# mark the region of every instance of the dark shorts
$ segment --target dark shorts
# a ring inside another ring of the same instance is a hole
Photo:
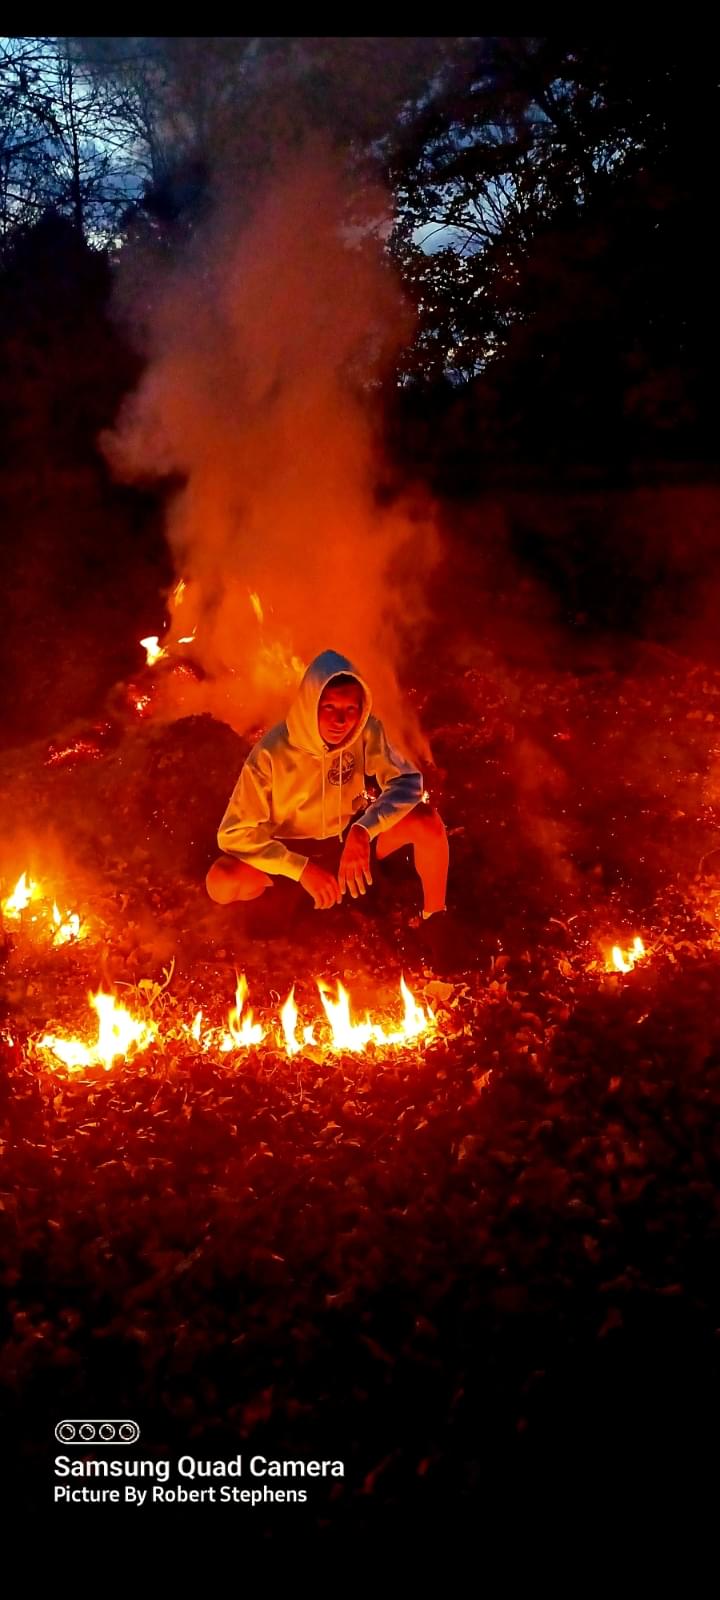
[[[322,840],[313,838],[305,839],[283,839],[283,843],[296,854],[306,856],[315,863],[322,866],[328,871],[337,872],[342,850],[349,831],[358,818],[354,817],[347,823],[341,838],[337,836]],[[375,840],[371,840],[371,859],[374,854]]]

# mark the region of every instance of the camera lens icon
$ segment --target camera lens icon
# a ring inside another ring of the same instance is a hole
[[[90,1445],[133,1444],[140,1438],[140,1428],[137,1422],[128,1418],[98,1418],[94,1419],[72,1418],[59,1421],[55,1427],[55,1438],[63,1444]]]

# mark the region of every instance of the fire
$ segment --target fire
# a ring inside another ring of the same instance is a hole
[[[350,1050],[358,1053],[370,1045],[389,1047],[416,1044],[421,1038],[432,1036],[438,1028],[432,1009],[420,1007],[402,977],[400,985],[403,1015],[400,1025],[387,1026],[366,1016],[361,1022],[353,1018],[350,996],[338,980],[335,995],[322,980],[316,980],[329,1028],[324,1038],[318,1038],[315,1024],[301,1021],[293,986],[279,1012],[278,1023],[265,1025],[254,1020],[253,1010],[247,1008],[248,986],[244,973],[237,979],[235,1004],[230,1010],[227,1029],[208,1028],[203,1031],[203,1013],[199,1010],[185,1032],[206,1052],[214,1048],[225,1054],[241,1048],[247,1049],[272,1040],[291,1059],[302,1054],[305,1048],[325,1053]]]
[[[294,984],[280,1013],[284,1044],[287,1054],[291,1057],[300,1053],[304,1045],[309,1046],[316,1046],[313,1024],[302,1026],[302,1043],[298,1042],[297,1027],[299,1015],[295,1000],[295,988]]]
[[[180,578],[173,591],[172,598],[174,608],[178,608],[182,603],[186,589],[185,579]]]
[[[223,1039],[221,1048],[225,1051],[240,1047],[259,1044],[265,1036],[265,1031],[261,1024],[254,1022],[252,1009],[243,1017],[243,1012],[248,993],[248,989],[245,973],[237,976],[235,1005],[228,1014],[228,1032]]]
[[[632,971],[637,962],[645,957],[647,953],[642,939],[636,935],[631,946],[624,949],[618,945],[612,946],[610,970],[625,973]]]
[[[73,940],[79,939],[81,931],[79,914],[75,913],[67,913],[63,920],[56,902],[53,905],[52,917],[55,928],[53,939],[53,945],[61,945]]]
[[[259,595],[255,592],[250,592],[249,596],[250,604],[260,625],[264,624],[264,614]]]
[[[139,641],[141,645],[146,651],[146,660],[149,667],[155,666],[159,660],[166,657],[168,653],[159,643],[159,636],[149,636]]]
[[[154,1024],[134,1018],[124,1007],[118,1005],[112,995],[100,991],[89,995],[89,1002],[96,1013],[98,1021],[97,1040],[91,1046],[78,1038],[63,1039],[51,1034],[44,1035],[39,1042],[38,1049],[54,1057],[73,1072],[86,1067],[101,1065],[108,1071],[116,1060],[146,1049],[156,1035]]]
[[[417,1004],[403,977],[400,986],[404,1009],[404,1015],[400,1027],[387,1032],[382,1025],[371,1021],[367,1013],[363,1022],[353,1022],[351,1012],[350,997],[342,984],[338,979],[336,997],[332,997],[329,988],[322,980],[318,980],[318,988],[325,1013],[330,1026],[333,1050],[361,1051],[370,1043],[386,1046],[391,1045],[408,1044],[433,1028],[435,1024],[434,1015],[429,1007],[427,1013]]]
[[[29,878],[27,872],[23,872],[18,880],[12,893],[2,903],[2,913],[8,920],[20,920],[22,913],[31,902],[38,900],[41,896],[41,891],[39,885]]]
[[[216,1052],[225,1057],[235,1051],[253,1049],[264,1042],[283,1051],[290,1060],[309,1049],[314,1057],[345,1051],[361,1052],[371,1045],[379,1047],[415,1046],[438,1031],[433,1010],[419,1006],[402,977],[400,987],[404,1015],[398,1023],[354,1019],[349,993],[339,980],[334,993],[321,979],[317,982],[328,1026],[318,1038],[314,1022],[305,1023],[300,1018],[293,985],[274,1024],[256,1021],[248,1003],[248,986],[244,973],[237,976],[235,1002],[228,1014],[227,1027],[203,1027],[203,1010],[197,1010],[191,1024],[181,1024],[181,1032],[204,1053]],[[161,1034],[159,1024],[135,1017],[110,994],[101,991],[88,997],[97,1018],[97,1038],[91,1042],[81,1037],[64,1038],[47,1032],[32,1047],[54,1068],[60,1063],[73,1073],[99,1065],[109,1070],[118,1060],[131,1058],[143,1051]]]
[[[298,1012],[294,997],[295,989],[293,985],[280,1014],[286,1049],[288,1057],[300,1053],[301,1047],[297,1039],[296,1032],[298,1017]]]
[[[31,878],[26,870],[19,878],[11,895],[0,903],[4,917],[9,921],[23,923],[28,920],[35,925],[39,922],[51,932],[53,945],[58,946],[80,939],[83,933],[80,916],[75,912],[61,913],[56,901],[49,907],[49,896],[40,884]],[[24,919],[24,914],[31,905],[35,909],[29,919]]]

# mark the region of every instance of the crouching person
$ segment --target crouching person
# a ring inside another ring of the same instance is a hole
[[[278,875],[295,881],[312,899],[317,910],[330,910],[347,892],[355,899],[372,885],[372,850],[380,860],[409,844],[423,894],[421,925],[444,922],[448,861],[447,834],[438,813],[423,800],[423,778],[418,770],[390,748],[381,722],[371,714],[372,698],[367,682],[346,658],[328,649],[310,663],[284,721],[266,732],[249,753],[219,828],[218,841],[222,854],[207,873],[207,891],[218,904],[256,900],[268,891]],[[374,779],[381,793],[368,803],[366,778]]]

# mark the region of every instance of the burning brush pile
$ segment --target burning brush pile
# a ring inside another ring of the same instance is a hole
[[[9,1305],[0,1376],[14,1407],[32,1502],[34,1463],[46,1449],[48,1384],[57,1415],[94,1414],[89,1397],[112,1393],[114,1415],[142,1413],[145,1437],[161,1451],[199,1439],[209,1447],[326,1456],[341,1422],[347,1477],[333,1514],[362,1527],[370,1506],[479,1491],[478,1419],[487,1461],[558,1438],[574,1461],[584,1441],[635,1417],[652,1447],[654,1386],[663,1374],[664,1424],[679,1435],[717,1318],[714,1259],[719,1064],[720,875],[713,872],[720,796],[713,720],[720,717],[720,679],[654,660],[619,678],[498,672],[482,659],[418,692],[437,765],[427,781],[450,829],[457,944],[454,972],[442,977],[414,961],[403,940],[415,888],[402,860],[394,860],[367,904],[302,918],[267,937],[241,938],[236,909],[210,906],[202,887],[216,824],[247,745],[206,715],[163,724],[150,713],[160,672],[174,670],[159,654],[103,722],[2,758],[0,792],[24,831],[5,840],[0,1096],[5,1154],[0,1200],[8,1241],[2,1279]]]

